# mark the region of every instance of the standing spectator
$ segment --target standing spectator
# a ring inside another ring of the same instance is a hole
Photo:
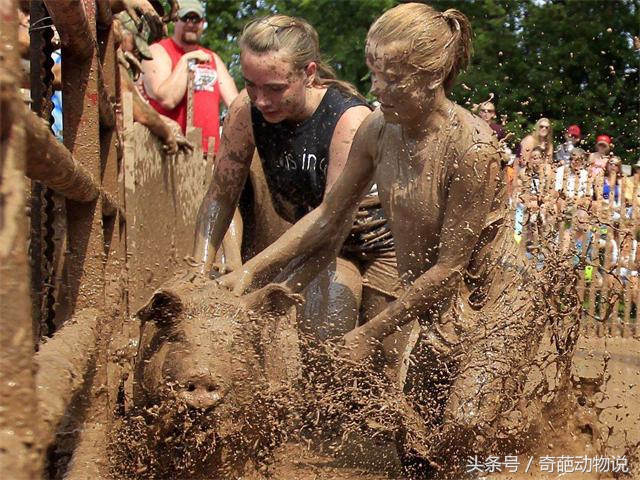
[[[515,228],[516,241],[520,242],[521,237],[524,233],[527,243],[527,251],[532,252],[537,250],[538,236],[538,227],[546,223],[547,212],[548,208],[545,204],[549,184],[552,180],[552,169],[545,159],[543,149],[538,146],[533,148],[529,160],[520,170],[517,177],[518,183],[517,189],[519,202],[516,207]]]
[[[187,108],[187,91],[189,71],[194,71],[193,124],[202,129],[202,146],[204,151],[208,152],[208,142],[210,137],[215,138],[215,151],[219,144],[219,105],[220,99],[228,107],[238,94],[235,84],[222,60],[216,53],[199,45],[204,27],[204,8],[198,0],[179,0],[178,20],[174,24],[173,36],[154,44],[150,48],[153,59],[142,63],[145,90],[150,99],[150,104],[160,113],[178,122],[186,134]]]
[[[560,164],[569,166],[570,161],[570,157],[572,150],[578,146],[581,138],[581,130],[579,126],[574,124],[568,127],[565,132],[565,142],[559,146],[555,153],[555,161]]]
[[[555,180],[556,204],[556,216],[559,221],[559,231],[564,233],[561,239],[561,244],[564,252],[570,244],[572,221],[577,208],[588,208],[590,200],[590,196],[588,192],[588,171],[586,161],[586,153],[583,149],[576,147],[571,151],[570,158],[570,162],[568,166],[562,163],[557,167]]]
[[[184,138],[179,125],[169,118],[160,114],[150,106],[143,96],[142,86],[138,83],[140,75],[140,59],[151,60],[152,58],[148,43],[153,37],[146,18],[140,19],[141,29],[137,26],[128,12],[124,11],[115,15],[114,22],[116,36],[120,41],[118,56],[120,64],[126,68],[120,70],[120,78],[122,91],[132,93],[133,120],[144,125],[162,142],[164,151],[170,155],[176,154],[179,150],[192,151],[194,146]]]
[[[526,165],[529,161],[532,152],[534,148],[539,147],[543,153],[544,160],[548,162],[552,161],[553,149],[552,140],[553,136],[550,119],[542,117],[536,123],[533,132],[525,137],[521,142],[520,147],[520,159],[521,165]]]
[[[611,192],[613,189],[614,199],[614,206],[618,208],[620,199],[620,184],[622,179],[621,168],[621,162],[619,158],[615,157],[611,157],[607,163],[606,172],[603,184],[602,195],[602,200],[609,200]]]
[[[563,196],[567,198],[581,197],[585,197],[587,193],[588,170],[585,168],[586,152],[582,149],[578,147],[571,150],[569,166],[563,164],[559,165],[556,171],[555,184],[555,190]]]
[[[632,167],[632,172],[631,176],[624,177],[623,181],[624,183],[624,198],[627,209],[627,215],[630,219],[634,208],[638,208],[640,205],[640,186],[637,190],[635,185],[640,185],[640,159]]]
[[[480,116],[491,128],[494,132],[498,139],[498,140],[502,140],[505,136],[504,128],[500,124],[495,122],[494,120],[496,117],[496,112],[495,105],[491,102],[488,101],[481,104],[479,111]]]
[[[589,157],[590,172],[594,177],[604,173],[607,167],[608,162],[611,157],[612,141],[610,136],[605,134],[597,136],[596,143],[596,152],[591,153]]]

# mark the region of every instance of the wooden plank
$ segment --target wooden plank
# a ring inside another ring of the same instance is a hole
[[[59,324],[78,309],[91,308],[104,309],[104,241],[102,217],[102,200],[99,198],[92,202],[83,204],[68,200],[66,204],[67,210],[67,253],[64,266],[63,281],[64,286],[56,316]],[[94,48],[89,58],[73,50],[76,43],[72,42],[62,47],[62,79],[64,104],[63,115],[65,145],[73,155],[95,179],[102,179],[100,133],[98,106],[98,62],[97,53]],[[96,33],[95,20],[95,1],[83,1],[84,8],[76,2],[68,8],[75,16],[78,8],[82,9],[83,24],[87,23],[91,37],[83,40],[86,45],[94,46]],[[70,34],[70,39],[74,39],[76,34]],[[57,2],[49,2],[53,8]]]
[[[212,169],[203,157],[199,128],[193,130],[195,149],[191,155],[180,154],[172,157],[165,156],[157,139],[143,126],[133,122],[131,114],[130,97],[124,96],[123,105],[125,132],[124,137],[125,203],[127,207],[127,235],[128,269],[130,273],[128,294],[131,311],[135,311],[144,304],[153,291],[164,281],[173,276],[176,271],[187,268],[185,257],[190,256],[192,251],[197,211],[206,191]]]

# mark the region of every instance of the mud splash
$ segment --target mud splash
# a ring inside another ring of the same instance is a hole
[[[286,440],[291,427],[290,410],[285,407],[292,397],[279,392],[282,396],[258,393],[251,404],[229,406],[224,412],[194,410],[183,402],[173,400],[147,409],[134,409],[122,417],[110,440],[110,461],[113,478],[131,479],[200,478],[240,478],[247,472],[265,472],[272,463],[274,450]]]
[[[315,478],[312,472],[327,478],[463,478],[468,453],[476,447],[477,456],[500,455],[613,455],[625,455],[630,463],[637,462],[638,444],[633,432],[633,415],[615,409],[631,401],[615,393],[633,389],[633,382],[617,375],[618,365],[612,368],[607,346],[594,347],[592,338],[580,338],[581,304],[576,293],[578,274],[570,256],[561,254],[553,244],[542,241],[530,269],[521,270],[544,329],[541,345],[531,365],[523,371],[512,371],[506,376],[522,379],[524,388],[506,402],[488,437],[468,446],[451,443],[451,432],[442,415],[442,397],[435,397],[429,407],[412,392],[405,392],[384,373],[382,354],[363,365],[343,359],[339,345],[318,342],[293,331],[305,356],[302,375],[289,375],[277,389],[252,377],[243,380],[256,391],[207,410],[195,410],[174,396],[178,385],[170,382],[159,396],[163,401],[149,406],[137,406],[122,414],[111,437],[110,456],[113,478],[281,478]],[[252,342],[254,353],[240,347],[232,351],[232,363],[249,355],[259,358],[269,351],[273,355],[272,336],[266,334],[284,311],[247,311],[233,302],[227,291],[205,292],[207,281],[200,281],[180,293],[188,315],[213,314],[212,326],[231,315]],[[389,458],[380,455],[374,472],[357,470],[346,458],[367,458],[376,448],[387,453]],[[428,460],[430,465],[408,463],[403,448],[409,444],[413,456]],[[601,356],[599,368],[588,367],[585,374],[585,358]],[[219,303],[212,308],[202,305],[213,300]],[[274,363],[287,364],[287,358],[279,358]],[[539,470],[537,476],[521,478],[546,478]],[[443,452],[450,456],[442,463]]]

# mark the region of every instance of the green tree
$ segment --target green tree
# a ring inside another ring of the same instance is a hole
[[[508,116],[507,130],[515,133],[515,139],[521,139],[541,116],[549,117],[554,123],[556,142],[561,142],[564,129],[570,124],[579,124],[585,134],[584,146],[593,150],[596,136],[605,132],[614,138],[615,152],[631,164],[638,159],[639,138],[638,119],[640,88],[638,52],[633,50],[632,37],[638,34],[638,20],[637,1],[599,1],[555,0],[533,2],[526,0],[477,0],[465,2],[437,1],[431,2],[437,9],[458,8],[470,18],[475,33],[474,42],[475,55],[469,68],[460,78],[452,95],[461,103],[478,103],[493,93],[497,101],[498,110]]]
[[[640,141],[638,118],[640,91],[639,64],[640,54],[632,48],[632,37],[638,34],[638,0],[597,1],[565,0],[434,0],[429,3],[440,11],[456,7],[469,17],[474,31],[474,56],[468,70],[461,75],[451,95],[458,102],[469,107],[494,95],[499,113],[507,116],[507,128],[517,140],[521,139],[541,116],[549,117],[554,123],[557,143],[562,140],[562,131],[571,123],[579,124],[586,134],[585,147],[592,149],[597,134],[606,133],[614,138],[615,152],[629,163],[637,161]],[[251,18],[271,12],[277,12],[304,17],[318,30],[323,52],[340,77],[353,83],[365,94],[369,89],[368,74],[364,60],[364,42],[368,28],[379,15],[399,2],[395,0],[207,0],[208,27],[204,39],[205,44],[220,54],[230,65],[231,72],[241,85],[237,39],[244,24]]]

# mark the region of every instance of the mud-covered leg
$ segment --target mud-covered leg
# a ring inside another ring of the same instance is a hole
[[[433,348],[423,331],[418,324],[417,328],[419,337],[407,358],[410,366],[404,379],[404,392],[412,406],[424,421],[425,428],[429,431],[436,432],[442,424],[446,403],[453,379],[457,371],[455,363]],[[437,466],[430,463],[432,444],[419,439],[415,440],[408,438],[406,432],[400,430],[396,439],[396,446],[406,477],[410,479],[416,479],[431,478],[431,474],[437,471]]]
[[[307,287],[304,291],[305,303],[301,309],[299,317],[299,325],[302,332],[321,342],[341,336],[353,329],[356,325],[362,294],[362,281],[358,269],[350,262],[339,257],[325,270],[318,275]]]
[[[523,388],[528,369],[540,343],[541,330],[537,324],[520,325],[515,322],[503,324],[482,331],[487,332],[484,339],[480,333],[471,343],[462,357],[460,366],[450,389],[443,414],[442,423],[432,450],[434,459],[445,469],[444,473],[454,475],[463,472],[466,459],[471,456],[486,457],[490,455],[514,454],[526,447],[526,424],[521,419],[519,408],[522,402]]]

